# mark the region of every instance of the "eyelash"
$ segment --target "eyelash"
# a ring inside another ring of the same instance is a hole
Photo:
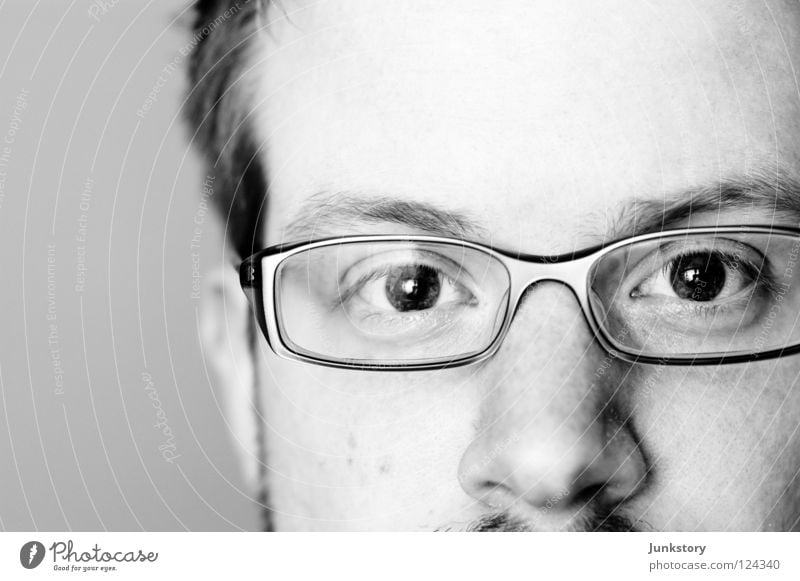
[[[703,317],[708,318],[717,315],[720,311],[724,311],[729,305],[714,304],[716,305],[694,304],[695,314],[699,317]]]
[[[735,256],[718,252],[717,254],[725,266],[735,270],[737,264],[745,270],[747,274],[753,277],[757,273],[757,269],[742,260],[737,261]],[[695,254],[691,252],[684,252],[670,257],[665,260],[663,265],[660,270],[662,275],[669,280],[672,269],[678,261],[687,256],[691,256]]]

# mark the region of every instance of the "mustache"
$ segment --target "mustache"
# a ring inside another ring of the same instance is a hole
[[[564,532],[643,532],[654,530],[648,524],[642,521],[634,521],[622,515],[611,512],[599,512],[595,511],[586,516],[581,516],[560,530]],[[470,523],[462,530],[466,532],[536,532],[545,530],[536,527],[531,521],[510,515],[505,512],[484,516]],[[453,530],[451,529],[438,529],[442,530]]]

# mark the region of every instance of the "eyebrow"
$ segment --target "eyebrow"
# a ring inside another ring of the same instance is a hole
[[[711,185],[705,185],[657,196],[637,197],[625,201],[615,211],[614,220],[609,232],[585,234],[598,236],[607,241],[660,231],[676,227],[697,215],[706,215],[733,210],[759,210],[771,212],[770,222],[779,222],[784,226],[787,219],[794,221],[791,226],[800,226],[800,182],[791,178],[775,176],[769,179],[763,174],[753,174],[745,178],[732,177]],[[464,212],[444,209],[427,203],[383,195],[373,195],[349,192],[318,192],[305,201],[284,232],[284,240],[291,241],[311,240],[330,236],[347,235],[357,226],[373,224],[391,224],[407,226],[428,234],[478,242],[492,239],[490,230],[477,219]]]
[[[758,210],[770,212],[770,223],[779,222],[784,226],[787,219],[792,221],[791,227],[800,225],[800,182],[791,178],[776,175],[770,178],[761,173],[743,177],[734,177],[721,180],[714,184],[704,185],[670,194],[666,193],[657,198],[653,196],[636,198],[626,201],[617,213],[617,219],[611,234],[612,238],[621,238],[665,230],[686,222],[696,215],[706,215],[733,210]]]
[[[357,225],[388,223],[407,226],[434,235],[471,240],[489,238],[489,231],[475,219],[462,212],[447,210],[422,202],[386,196],[379,196],[340,192],[335,193],[321,192],[310,197],[302,206],[285,230],[284,236],[285,240],[294,240],[311,239],[350,231]]]

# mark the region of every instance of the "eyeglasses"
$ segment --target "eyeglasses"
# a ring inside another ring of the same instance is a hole
[[[531,286],[548,280],[562,283],[572,290],[598,343],[613,356],[634,363],[687,364],[716,364],[770,358],[800,351],[800,295],[796,281],[800,273],[800,230],[791,228],[730,226],[673,230],[634,237],[564,255],[552,257],[517,254],[462,240],[430,236],[353,236],[268,248],[242,261],[239,278],[271,349],[281,357],[341,368],[404,370],[448,368],[484,360],[497,351],[510,327],[522,297]]]

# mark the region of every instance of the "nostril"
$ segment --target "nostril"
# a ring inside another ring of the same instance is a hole
[[[570,499],[571,503],[577,506],[582,506],[596,504],[603,498],[604,495],[605,483],[599,483],[582,487],[573,494]]]
[[[511,491],[510,487],[501,482],[496,481],[492,480],[485,480],[481,486],[482,490],[486,493],[498,493],[496,492],[508,493]]]
[[[506,508],[517,500],[519,495],[515,494],[512,488],[500,481],[487,479],[482,481],[478,484],[476,489],[479,493],[475,496],[483,503],[491,508],[500,510]]]

